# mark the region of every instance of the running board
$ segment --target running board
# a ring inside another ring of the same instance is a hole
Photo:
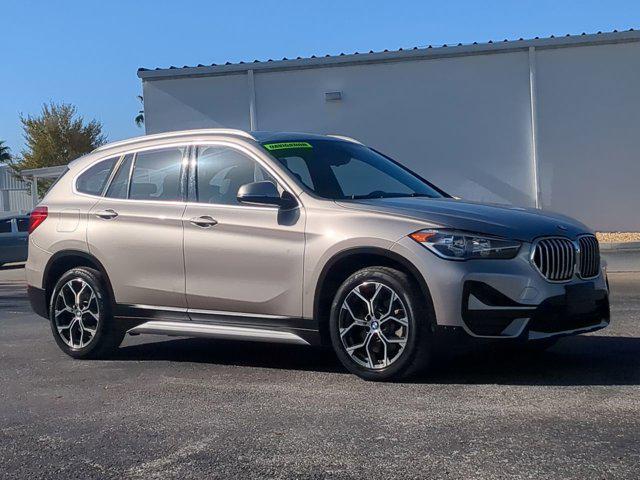
[[[176,336],[199,337],[213,338],[235,340],[241,340],[304,345],[311,345],[306,340],[291,332],[239,326],[220,325],[184,322],[158,321],[148,321],[129,330],[128,333],[132,335],[143,334],[150,334]]]

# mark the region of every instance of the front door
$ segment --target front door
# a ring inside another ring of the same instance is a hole
[[[104,197],[99,200],[89,212],[87,237],[90,251],[104,266],[110,278],[116,302],[130,307],[152,311],[157,308],[186,309],[184,276],[182,215],[185,209],[180,181],[182,161],[186,154],[186,146],[141,151],[124,157]]]
[[[302,300],[304,241],[304,211],[302,207],[284,211],[277,207],[240,204],[236,198],[238,189],[244,184],[264,180],[276,181],[252,155],[229,144],[205,145],[197,149],[196,168],[191,171],[194,198],[188,204],[184,214],[186,291],[190,315],[194,319],[243,318],[249,321],[258,319],[267,321],[302,317]]]

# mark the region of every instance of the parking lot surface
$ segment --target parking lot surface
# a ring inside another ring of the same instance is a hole
[[[303,347],[141,336],[127,338],[116,358],[106,361],[76,361],[63,354],[54,343],[48,323],[31,312],[25,294],[22,268],[0,268],[0,478],[342,478],[639,478],[640,467],[640,274],[614,274],[610,279],[613,293],[612,326],[602,332],[564,339],[543,355],[529,356],[488,348],[478,348],[440,358],[431,374],[407,383],[370,384],[344,372],[330,351]]]

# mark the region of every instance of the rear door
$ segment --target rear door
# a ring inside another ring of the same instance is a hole
[[[0,264],[18,261],[16,259],[19,255],[20,242],[15,231],[15,222],[13,218],[0,219]]]
[[[186,292],[190,315],[193,320],[243,318],[247,321],[281,321],[302,316],[303,261],[305,240],[304,231],[305,213],[302,206],[285,211],[275,206],[260,206],[241,204],[236,199],[238,189],[243,185],[255,181],[270,180],[277,184],[275,179],[253,154],[234,144],[217,143],[198,147],[189,182],[192,196],[184,213]]]
[[[15,219],[16,234],[18,246],[17,257],[17,261],[21,262],[27,260],[28,254],[28,237],[29,221],[29,217],[24,216],[20,216]]]
[[[186,312],[182,217],[185,207],[183,191],[183,162],[189,149],[185,146],[146,149],[130,153],[122,158],[104,197],[97,202],[89,213],[87,237],[90,251],[101,261],[110,277],[116,302],[131,309],[178,311]]]

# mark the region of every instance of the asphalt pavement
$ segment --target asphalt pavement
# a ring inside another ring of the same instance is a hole
[[[391,384],[367,383],[345,372],[330,351],[305,347],[142,336],[127,338],[115,359],[104,361],[78,361],[65,356],[54,343],[48,323],[31,312],[25,294],[22,268],[0,268],[0,478],[141,478],[304,478],[377,479],[408,478],[594,478],[640,478],[640,274],[612,274],[610,280],[613,293],[612,326],[601,332],[564,339],[543,355],[531,356],[484,347],[441,357],[431,373],[411,382]]]

